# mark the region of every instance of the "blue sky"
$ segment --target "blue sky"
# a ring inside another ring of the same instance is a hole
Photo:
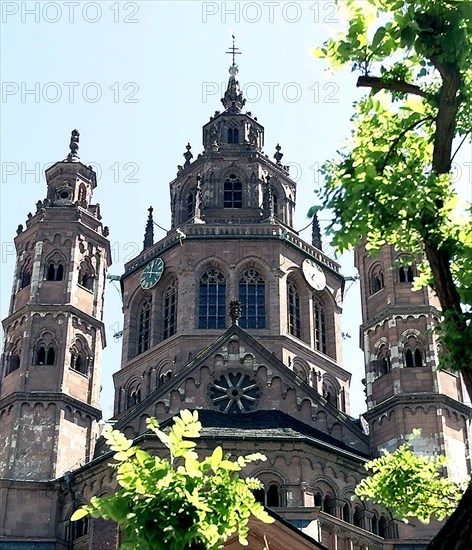
[[[357,75],[346,70],[334,75],[327,72],[325,63],[310,56],[308,51],[324,41],[340,20],[337,4],[329,0],[292,2],[241,2],[149,1],[135,2],[2,2],[1,63],[2,92],[0,145],[2,177],[0,192],[2,258],[1,263],[1,318],[7,314],[15,259],[12,245],[16,227],[45,195],[44,168],[67,155],[70,133],[76,127],[80,132],[80,158],[96,167],[100,180],[93,200],[100,203],[104,224],[109,226],[114,261],[109,273],[121,275],[124,263],[141,250],[148,206],[153,204],[155,221],[165,228],[170,226],[168,183],[175,177],[177,164],[182,164],[186,143],[190,142],[195,158],[201,150],[201,128],[218,109],[226,85],[231,57],[225,53],[231,44],[231,31],[237,35],[239,78],[247,99],[246,106],[265,128],[265,151],[271,158],[278,142],[282,147],[284,164],[291,164],[291,175],[298,183],[296,230],[308,225],[306,213],[315,200],[314,189],[320,186],[316,170],[325,160],[333,157],[349,134],[353,102],[362,96],[355,86]],[[358,328],[360,323],[359,284],[347,283],[343,331],[352,337],[345,340],[344,367],[353,374],[351,405],[354,416],[363,411],[363,358],[358,346]],[[108,284],[105,321],[108,341],[104,356],[102,404],[105,419],[111,415],[113,394],[111,374],[119,368],[121,343],[113,340],[114,331],[123,329],[120,296],[112,284]],[[458,170],[465,175],[463,186],[470,194],[470,154],[458,160]],[[355,274],[351,254],[341,259],[345,276]],[[310,241],[310,229],[301,234]],[[156,238],[164,237],[164,232],[156,230]]]

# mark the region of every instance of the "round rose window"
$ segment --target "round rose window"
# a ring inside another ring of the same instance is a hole
[[[240,372],[234,373],[227,373],[223,375],[210,386],[209,391],[210,398],[215,408],[224,413],[242,413],[254,410],[262,393],[258,383],[247,375]]]

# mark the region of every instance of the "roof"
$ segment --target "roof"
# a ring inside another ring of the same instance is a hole
[[[202,425],[201,438],[240,439],[250,439],[291,440],[295,439],[302,440],[309,444],[326,447],[330,451],[341,451],[359,460],[370,459],[368,454],[356,450],[330,435],[300,421],[281,411],[273,410],[260,410],[253,412],[241,414],[228,414],[212,410],[198,410],[199,419]],[[172,423],[172,418],[161,424],[166,426]]]

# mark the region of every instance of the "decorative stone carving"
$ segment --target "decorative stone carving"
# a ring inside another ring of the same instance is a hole
[[[209,397],[214,407],[224,413],[243,413],[252,411],[257,407],[262,391],[258,382],[243,372],[238,371],[236,372],[227,372],[209,386]]]

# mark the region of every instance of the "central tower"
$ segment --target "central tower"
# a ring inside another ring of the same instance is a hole
[[[122,278],[124,309],[124,328],[122,368],[115,376],[115,414],[119,414],[143,399],[178,372],[216,339],[230,324],[229,310],[231,301],[241,303],[240,327],[244,329],[301,379],[321,394],[338,410],[349,412],[348,392],[350,376],[341,366],[341,338],[340,317],[344,280],[339,271],[339,265],[323,253],[316,222],[312,246],[303,241],[293,227],[297,184],[290,178],[288,167],[283,165],[281,147],[277,143],[273,161],[263,152],[264,128],[249,111],[243,112],[245,101],[239,85],[237,67],[233,62],[226,91],[222,100],[224,111],[217,111],[203,127],[203,152],[194,159],[189,143],[186,148],[184,164],[179,166],[177,176],[170,184],[172,226],[166,237],[156,244],[152,242],[152,210],[146,230],[143,253],[126,265]],[[249,399],[238,406],[246,412],[254,409],[256,402]],[[220,410],[215,399],[208,395],[205,406]]]

